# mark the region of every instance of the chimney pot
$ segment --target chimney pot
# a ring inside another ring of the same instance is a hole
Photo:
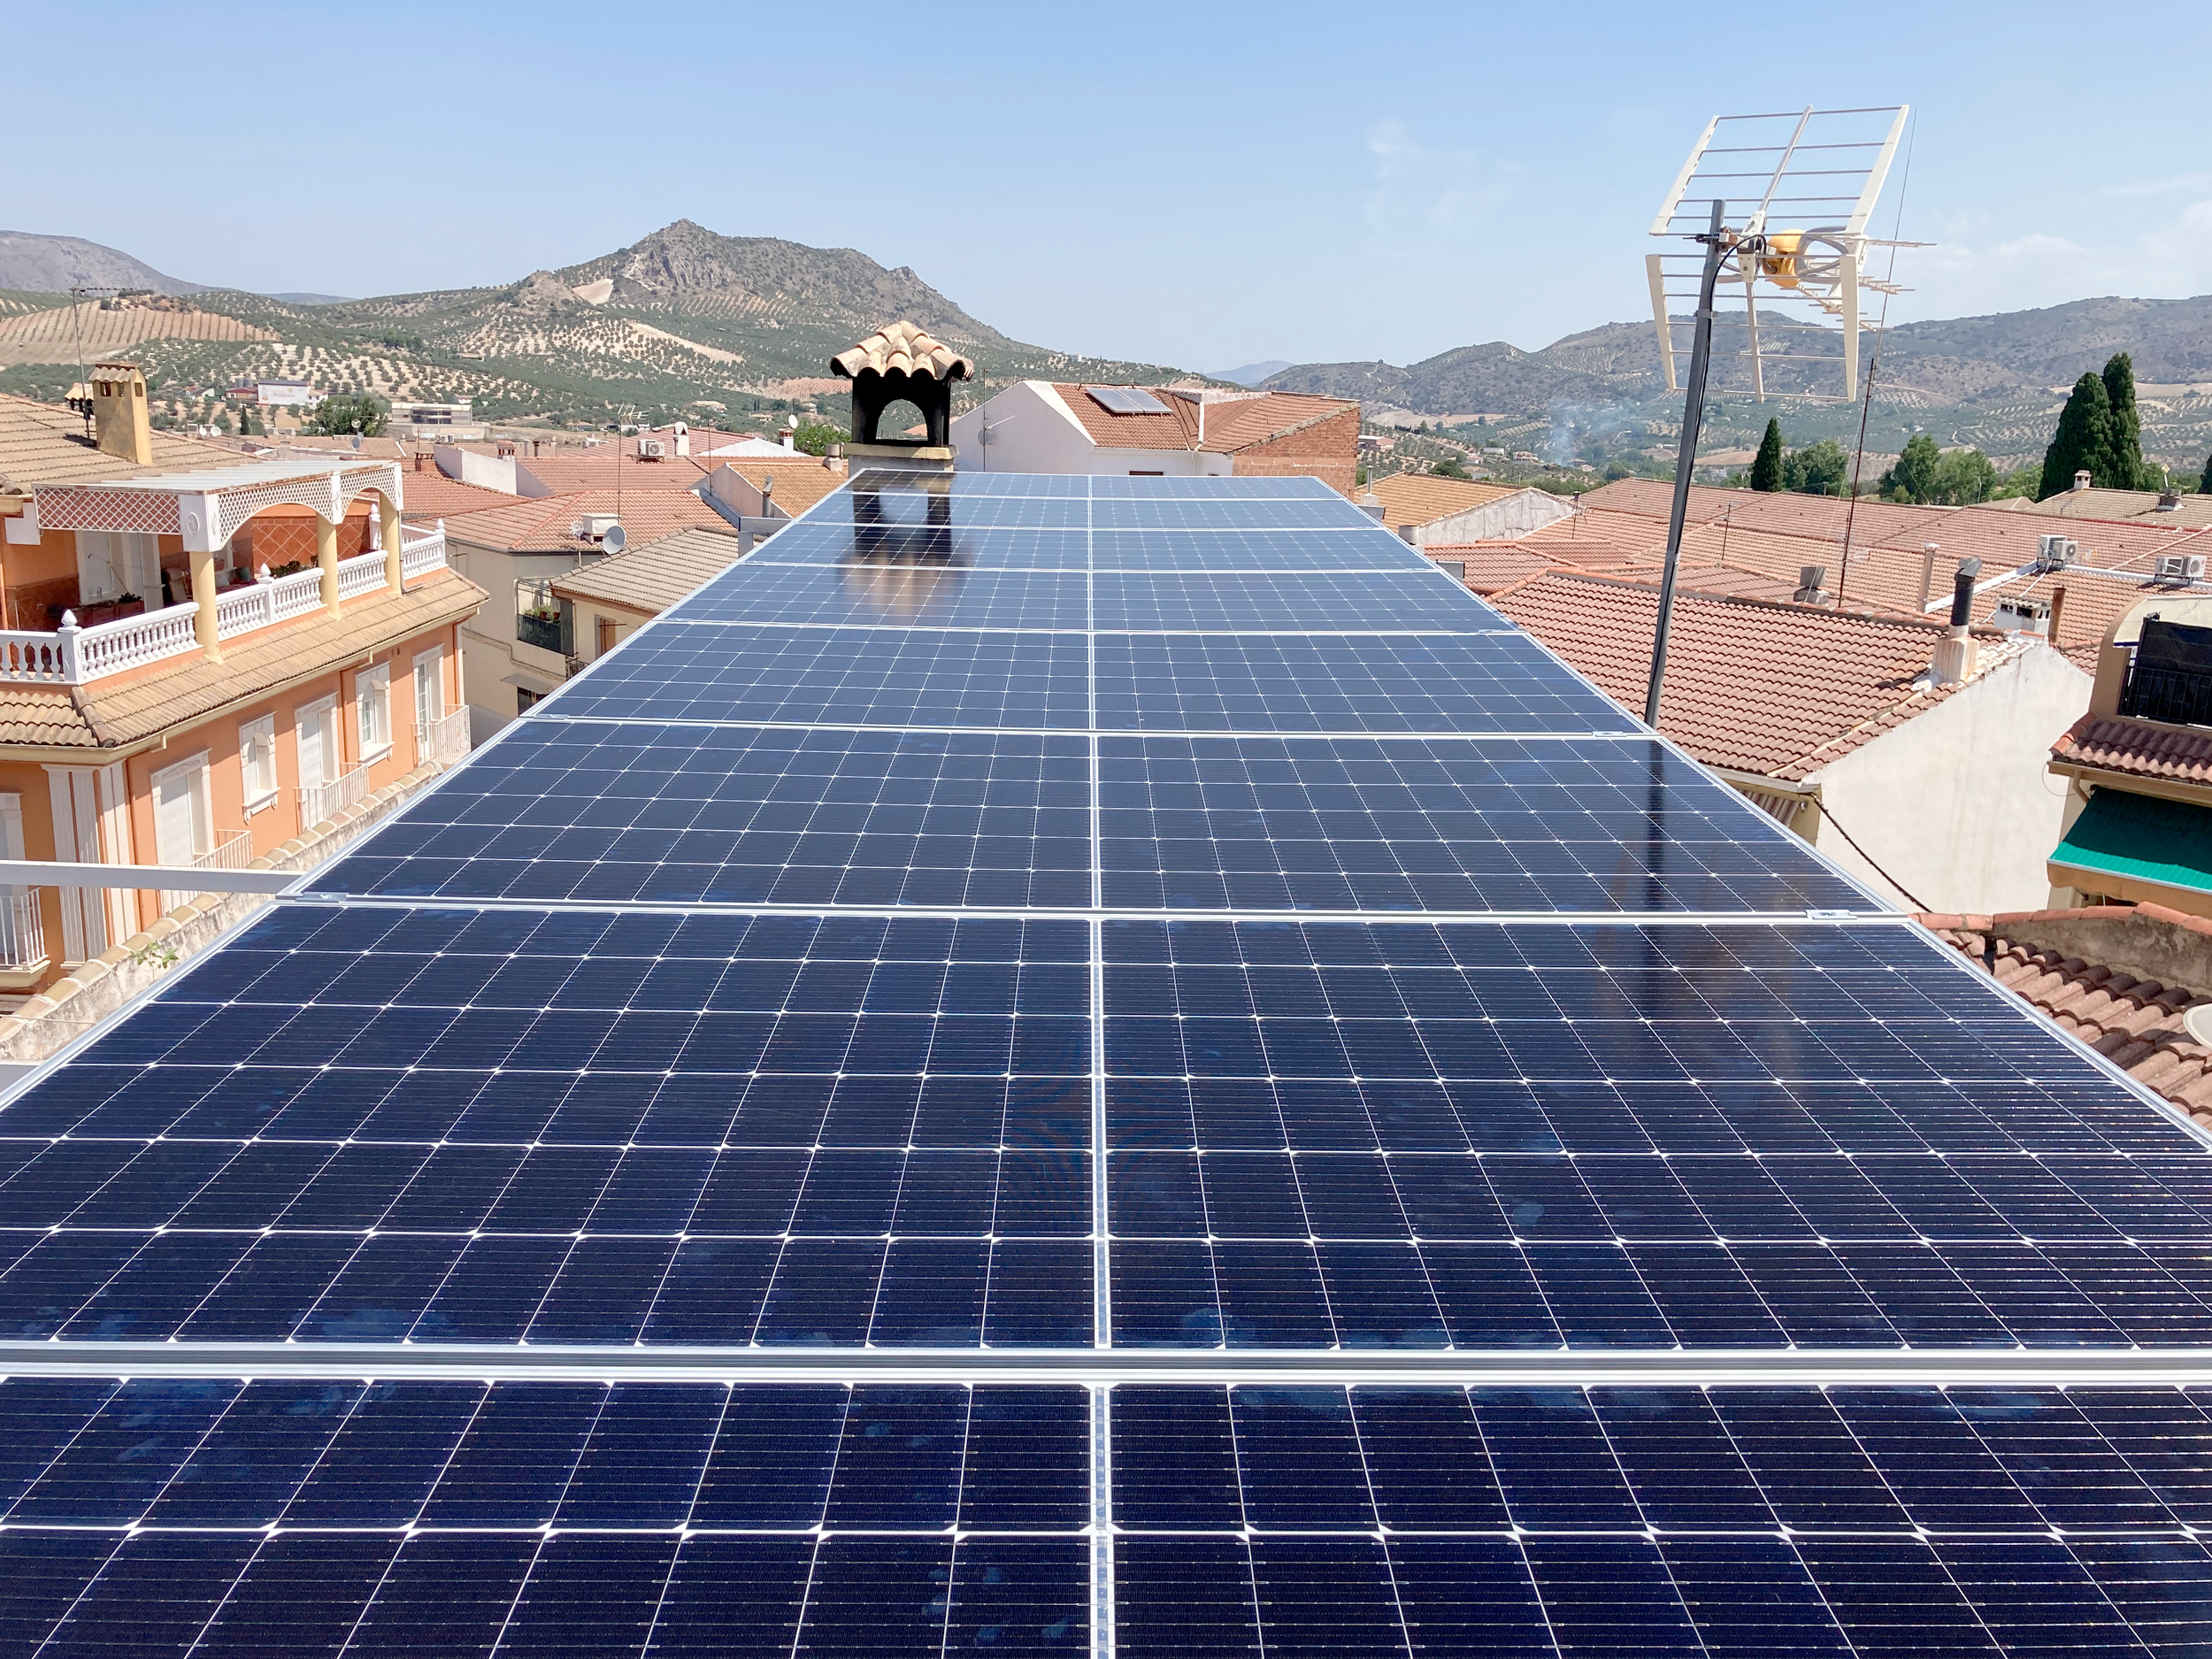
[[[2178,489],[2168,488],[2161,491],[2156,510],[2162,512],[2177,511],[2182,497]]]
[[[1977,649],[1968,633],[1974,595],[1974,584],[1981,567],[1981,560],[1970,557],[1961,560],[1956,567],[1949,626],[1944,636],[1937,642],[1931,664],[1930,680],[1934,686],[1957,683],[1971,677],[1977,668]]]
[[[2085,491],[2090,488],[2092,483],[2092,473],[2086,470],[2078,470],[2075,472],[2071,489],[2076,492]]]
[[[90,373],[96,446],[101,452],[139,466],[154,464],[146,381],[138,364],[124,362],[106,362],[95,365]]]

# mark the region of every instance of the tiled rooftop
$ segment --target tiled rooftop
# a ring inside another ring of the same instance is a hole
[[[1164,413],[1111,414],[1087,394],[1082,383],[1053,383],[1053,389],[1094,442],[1102,448],[1127,448],[1231,453],[1358,405],[1340,399],[1286,393],[1265,393],[1209,402],[1204,405],[1203,438],[1200,437],[1200,404],[1158,388],[1144,388],[1167,408]]]
[[[2142,778],[2192,784],[2212,784],[2212,731],[2093,712],[2084,716],[2053,745],[2053,760]]]
[[[592,600],[649,615],[658,615],[744,556],[743,543],[736,535],[687,529],[643,547],[595,563],[553,581],[554,592],[564,597]]]
[[[66,407],[0,394],[0,488],[26,493],[41,485],[84,485],[101,481],[252,465],[257,457],[232,449],[157,430],[151,433],[153,465],[140,466],[103,452],[86,438],[83,418]]]
[[[1383,509],[1383,524],[1394,532],[1427,524],[1480,507],[1518,493],[1519,487],[1410,473],[1397,473],[1377,480],[1369,487]]]
[[[577,551],[580,544],[569,528],[575,520],[589,515],[618,515],[630,547],[639,547],[686,529],[714,530],[733,536],[736,529],[712,507],[687,491],[616,491],[608,488],[531,498],[502,498],[504,504],[447,518],[448,541],[510,552]]]
[[[1678,591],[1659,725],[1702,763],[1796,782],[1953,695],[1957,687],[1918,688],[1943,629],[1930,623],[1830,611],[1820,608],[1705,597],[1686,575]],[[1490,602],[1629,709],[1642,708],[1658,600],[1657,584],[1555,569],[1494,594]],[[2039,649],[1988,632],[1982,636],[1985,664],[1994,652]]]
[[[2212,1051],[2189,1036],[2181,1021],[2186,1009],[2212,1000],[2204,986],[2188,986],[2129,972],[2058,949],[2014,941],[2012,934],[2049,932],[2053,924],[2108,922],[2122,927],[2148,919],[2185,933],[2212,936],[2212,922],[2149,904],[1995,916],[1922,915],[1916,919],[2040,1013],[2078,1037],[2199,1123],[2212,1129]]]

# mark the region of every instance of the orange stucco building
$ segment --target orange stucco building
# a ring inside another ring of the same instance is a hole
[[[93,371],[88,410],[0,398],[0,858],[165,866],[240,867],[424,766],[448,764],[468,749],[457,632],[484,595],[446,565],[443,531],[403,526],[403,472],[396,462],[338,453],[325,460],[273,462],[149,430],[143,379],[133,365],[103,364]],[[193,891],[192,887],[0,887],[0,1000],[29,993],[140,930]]]

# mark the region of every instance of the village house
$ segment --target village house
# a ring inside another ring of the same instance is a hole
[[[951,420],[950,430],[957,469],[1015,472],[1163,476],[1316,477],[1348,495],[1355,490],[1360,405],[1334,398],[1281,393],[1194,388],[1100,386],[1030,380],[1015,383]]]
[[[1573,502],[1535,488],[1418,473],[1396,473],[1373,481],[1361,495],[1362,504],[1379,512],[1379,521],[1410,544],[1421,548],[1524,537],[1574,512]]]
[[[423,777],[468,750],[459,703],[458,629],[484,595],[448,567],[442,532],[403,524],[404,471],[396,463],[343,452],[316,459],[263,460],[150,429],[145,378],[133,364],[108,361],[92,369],[89,418],[69,409],[0,396],[0,857],[96,864],[237,868]],[[191,887],[20,887],[7,895],[0,941],[0,995],[28,994],[139,931],[191,895]]]

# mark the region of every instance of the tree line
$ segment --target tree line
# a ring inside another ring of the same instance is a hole
[[[2121,352],[2110,357],[2101,373],[2084,372],[2072,388],[2042,463],[2002,474],[1978,449],[1940,449],[1932,434],[1915,433],[1878,481],[1882,499],[1909,504],[1968,505],[2017,495],[2040,499],[2071,489],[2078,473],[2086,472],[2093,487],[2117,489],[2164,489],[2170,486],[2165,468],[2142,457],[2140,420],[2131,354]],[[1770,419],[1749,474],[1731,478],[1756,491],[1850,495],[1850,457],[1830,438],[1796,449],[1786,449],[1778,419]],[[2198,489],[2212,493],[2212,457],[2208,457]]]

